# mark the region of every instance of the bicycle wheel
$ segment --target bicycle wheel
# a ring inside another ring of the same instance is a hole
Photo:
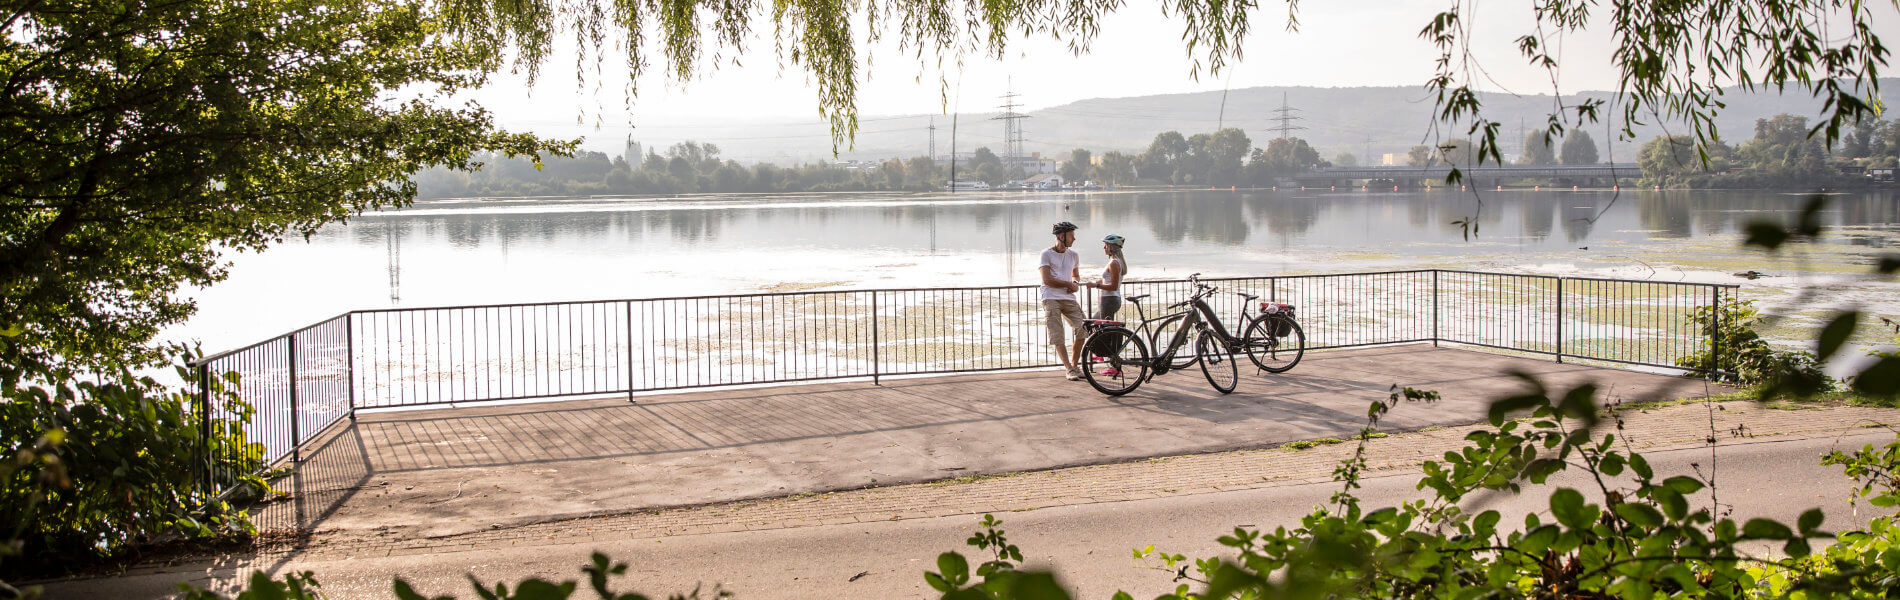
[[[1274,315],[1263,315],[1253,320],[1248,327],[1243,339],[1243,345],[1253,363],[1262,370],[1273,373],[1283,373],[1296,366],[1303,356],[1305,341],[1303,330],[1296,320]],[[1285,336],[1273,336],[1274,329],[1283,325],[1290,329]]]
[[[1090,385],[1100,392],[1112,396],[1118,396],[1134,391],[1150,374],[1148,348],[1135,333],[1125,328],[1117,327],[1106,327],[1091,334],[1084,342],[1083,363],[1083,373]]]
[[[1238,376],[1237,357],[1229,354],[1219,338],[1212,331],[1200,331],[1196,341],[1196,349],[1201,367],[1208,381],[1215,389],[1223,394],[1231,393],[1237,388]]]
[[[1156,356],[1166,352],[1175,336],[1179,332],[1187,320],[1183,317],[1166,318],[1155,325],[1152,339],[1148,340],[1149,345]],[[1193,340],[1191,331],[1190,337],[1186,338],[1185,343],[1178,349],[1170,362],[1170,370],[1177,370],[1191,368],[1198,359],[1197,354],[1192,345]]]

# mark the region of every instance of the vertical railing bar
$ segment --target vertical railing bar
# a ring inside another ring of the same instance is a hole
[[[1439,323],[1439,305],[1440,301],[1439,286],[1439,280],[1440,270],[1434,268],[1431,272],[1431,283],[1432,287],[1431,302],[1431,326],[1433,347],[1438,347],[1441,339]]]
[[[640,385],[633,384],[633,300],[627,300],[627,344],[625,344],[625,353],[627,353],[627,403],[636,403],[633,393]]]
[[[1712,286],[1711,291],[1710,364],[1709,373],[1706,378],[1712,380],[1718,379],[1720,375],[1720,344],[1721,292],[1721,288]]]
[[[357,407],[356,390],[357,386],[355,366],[356,362],[355,347],[355,325],[357,312],[352,311],[344,316],[346,340],[345,380],[347,388],[348,407],[349,411],[348,416],[350,420],[355,421],[357,417],[356,411]]]
[[[287,336],[287,356],[289,384],[288,389],[288,402],[290,414],[291,454],[293,463],[301,462],[300,447],[300,425],[298,383],[297,334],[293,333]]]
[[[1564,317],[1563,309],[1564,301],[1564,278],[1559,277],[1556,281],[1556,314],[1555,331],[1556,345],[1555,349],[1557,362],[1562,364],[1564,355],[1563,331]]]

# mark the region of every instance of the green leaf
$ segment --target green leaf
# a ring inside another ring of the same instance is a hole
[[[1784,550],[1791,558],[1803,558],[1811,554],[1811,548],[1809,543],[1804,538],[1793,538],[1788,540],[1784,546]]]
[[[1521,538],[1516,545],[1519,550],[1531,555],[1541,555],[1559,538],[1560,530],[1556,525],[1541,525],[1532,529]]]
[[[1805,512],[1799,517],[1797,526],[1800,532],[1805,535],[1813,532],[1824,522],[1824,514],[1820,508],[1814,508]]]
[[[1527,394],[1501,399],[1493,402],[1488,410],[1489,421],[1494,425],[1501,425],[1507,419],[1510,414],[1542,406],[1547,406],[1549,401],[1545,396]]]
[[[1701,481],[1687,476],[1675,476],[1664,480],[1663,485],[1671,490],[1680,494],[1691,494],[1701,490],[1705,487]]]
[[[407,581],[397,576],[393,581],[394,592],[399,600],[453,600],[452,596],[439,596],[431,599],[415,591]]]
[[[1817,354],[1818,359],[1826,360],[1835,354],[1848,340],[1854,332],[1858,324],[1859,313],[1855,311],[1842,311],[1823,328],[1819,338],[1819,346]]]
[[[1019,600],[1072,600],[1071,596],[1056,581],[1052,574],[1045,572],[1023,572],[1011,585],[1012,598]]]
[[[1649,479],[1653,478],[1653,472],[1644,457],[1639,454],[1633,454],[1628,457],[1629,465],[1634,473],[1641,479]]]
[[[931,572],[925,572],[924,576],[928,585],[940,592],[950,592],[956,587],[951,585],[938,573]]]
[[[1687,515],[1689,507],[1687,501],[1681,494],[1670,488],[1664,486],[1651,489],[1653,499],[1660,505],[1664,514],[1671,520],[1678,521],[1684,519]]]
[[[1785,525],[1773,520],[1762,518],[1750,519],[1745,523],[1742,530],[1744,537],[1751,539],[1788,539],[1793,537],[1793,532]]]
[[[1784,227],[1777,223],[1766,221],[1754,221],[1747,224],[1744,230],[1746,234],[1744,245],[1759,246],[1771,251],[1775,250],[1787,242],[1790,236],[1788,232]]]
[[[556,584],[536,578],[524,581],[520,583],[513,596],[514,600],[567,600],[576,588],[576,582],[567,581],[560,584]]]
[[[1501,514],[1495,510],[1486,510],[1476,516],[1473,520],[1473,534],[1482,537],[1489,537],[1495,533],[1495,529],[1501,518]]]
[[[939,569],[944,579],[954,587],[960,587],[967,583],[969,576],[969,568],[967,560],[958,553],[954,552],[947,552],[940,554],[937,561]]]
[[[1855,390],[1865,394],[1884,397],[1900,395],[1900,356],[1885,356],[1874,364],[1864,369],[1854,377],[1853,386]]]
[[[1664,518],[1661,512],[1647,504],[1629,503],[1615,505],[1613,512],[1627,522],[1642,528],[1653,528],[1661,526],[1664,522]]]
[[[1386,507],[1374,511],[1365,515],[1360,521],[1367,525],[1376,525],[1382,523],[1388,522],[1396,516],[1398,510],[1394,507]]]
[[[1623,471],[1626,464],[1626,460],[1621,454],[1615,453],[1605,454],[1599,463],[1598,467],[1602,474],[1613,477],[1620,475]]]
[[[1579,529],[1588,527],[1595,517],[1595,511],[1586,506],[1584,496],[1576,490],[1569,488],[1560,488],[1550,494],[1550,506],[1552,514],[1563,524],[1573,529]]]
[[[1827,205],[1827,196],[1817,194],[1808,199],[1797,222],[1796,231],[1801,235],[1811,239],[1819,237],[1822,232],[1822,225],[1819,217]]]

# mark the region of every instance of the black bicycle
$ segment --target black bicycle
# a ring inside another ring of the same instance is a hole
[[[1245,299],[1240,320],[1246,324],[1240,345],[1252,362],[1262,370],[1273,373],[1284,373],[1298,364],[1303,356],[1305,345],[1304,332],[1295,315],[1295,305],[1275,302],[1257,302],[1261,312],[1257,315],[1251,315],[1246,311],[1258,300],[1258,296],[1242,293],[1235,293]]]
[[[1184,362],[1188,365],[1199,363],[1208,383],[1223,394],[1234,392],[1239,378],[1235,356],[1244,341],[1229,333],[1205,299],[1215,291],[1215,287],[1199,283],[1197,273],[1188,277],[1195,290],[1188,299],[1169,306],[1168,310],[1180,310],[1152,320],[1147,319],[1140,303],[1147,294],[1124,299],[1135,306],[1141,318],[1140,333],[1120,321],[1086,320],[1090,334],[1084,341],[1083,361],[1085,377],[1097,391],[1113,396],[1129,393],[1155,376],[1184,367],[1177,357],[1187,346],[1190,333],[1194,334],[1193,357]],[[1157,355],[1150,355],[1151,344],[1164,349]],[[1169,332],[1163,347],[1160,333]]]

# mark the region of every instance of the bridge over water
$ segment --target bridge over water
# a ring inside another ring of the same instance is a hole
[[[1559,184],[1576,185],[1609,184],[1641,178],[1642,172],[1636,163],[1603,163],[1586,165],[1493,165],[1460,167],[1465,183],[1483,186],[1497,185],[1502,182],[1534,178],[1553,180]],[[1400,166],[1382,165],[1376,166],[1324,168],[1292,177],[1302,186],[1350,185],[1362,181],[1390,181],[1392,186],[1413,187],[1444,182],[1453,168],[1449,165],[1427,166]]]

